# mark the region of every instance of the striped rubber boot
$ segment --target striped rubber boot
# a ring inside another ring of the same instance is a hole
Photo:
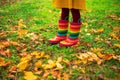
[[[81,25],[81,23],[76,23],[72,22],[70,25],[70,33],[67,39],[60,42],[60,46],[63,46],[67,47],[75,45],[79,42],[79,39],[78,38]]]
[[[49,43],[54,44],[56,44],[63,40],[65,40],[67,38],[68,26],[68,20],[59,20],[58,32],[56,36],[54,38],[50,39],[49,38]]]

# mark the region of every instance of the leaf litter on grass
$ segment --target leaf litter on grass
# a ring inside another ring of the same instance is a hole
[[[85,46],[90,49],[88,49],[85,51],[79,51],[79,49],[76,53],[68,55],[76,58],[71,60],[65,58],[62,54],[62,56],[54,57],[47,53],[47,51],[36,50],[36,47],[33,45],[39,45],[45,41],[42,35],[37,33],[31,32],[28,29],[27,31],[26,25],[23,19],[19,19],[17,25],[11,27],[11,31],[0,31],[0,38],[2,39],[0,42],[0,65],[1,67],[9,69],[9,73],[7,77],[10,79],[16,80],[18,78],[22,76],[25,80],[54,80],[52,79],[59,80],[72,80],[70,79],[74,76],[72,75],[78,75],[76,80],[82,80],[86,79],[87,80],[91,80],[91,78],[88,74],[87,76],[87,65],[92,65],[96,63],[97,66],[101,67],[101,65],[108,61],[115,60],[119,62],[120,62],[120,56],[115,52],[109,53],[111,52],[106,53],[105,51],[108,47],[107,48],[102,46],[98,47],[96,47],[92,46],[92,43],[84,42],[85,43],[80,42],[78,45],[71,47],[74,49],[75,49],[79,46]],[[110,37],[109,40],[101,37],[100,34],[104,34],[102,33],[107,29],[103,28],[94,29],[89,30],[88,28],[89,26],[88,22],[84,22],[83,25],[86,26],[86,27],[85,31],[90,33],[87,34],[87,36],[96,35],[95,37],[95,41],[98,43],[102,42],[110,45],[110,48],[118,50],[120,49],[120,44],[118,43],[112,43],[111,41],[117,40],[118,41],[120,40],[119,35],[119,31],[120,33],[119,27],[113,27],[112,31],[108,36]],[[17,52],[16,52],[18,57],[19,55],[20,59],[17,63],[6,61],[6,58],[11,58],[12,55],[15,54],[14,52],[10,50],[11,45],[12,46],[16,47]],[[13,33],[17,34],[17,40],[8,39],[7,36],[9,34],[13,34]],[[97,76],[97,80],[109,80],[111,79],[107,79],[102,73]],[[119,20],[119,17],[116,15],[111,14],[107,17],[117,21]],[[110,67],[115,70],[118,70],[118,67],[114,66]],[[88,9],[87,12],[89,12],[89,13],[93,11],[93,9]],[[92,19],[94,20],[90,20],[91,23],[96,21],[96,19]],[[25,41],[27,36],[30,40],[29,41]],[[117,77],[120,78],[120,74],[118,73]],[[50,53],[58,54],[56,53],[54,51]],[[18,74],[20,73],[23,75],[15,75]],[[86,12],[84,13],[83,11],[83,14],[86,14]]]

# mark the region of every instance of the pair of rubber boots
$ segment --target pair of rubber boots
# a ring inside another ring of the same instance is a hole
[[[61,47],[65,46],[66,47],[72,46],[77,44],[79,41],[79,39],[78,38],[81,25],[81,23],[76,23],[74,22],[70,23],[70,28],[69,35],[67,35],[69,26],[68,24],[69,24],[68,20],[59,20],[58,27],[58,32],[56,36],[54,38],[50,39],[49,38],[49,43],[54,44],[55,44],[59,43]]]

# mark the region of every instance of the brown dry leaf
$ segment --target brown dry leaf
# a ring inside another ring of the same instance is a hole
[[[32,72],[28,71],[24,71],[24,79],[27,80],[37,80],[37,76],[35,76]]]
[[[85,68],[80,68],[82,67],[78,68],[83,72],[81,73],[86,73]]]
[[[105,60],[111,60],[114,56],[114,54],[107,54],[102,58]]]
[[[116,55],[118,56],[113,56],[113,58],[119,61],[120,61],[120,55]]]
[[[120,44],[114,44],[114,46],[120,48]]]
[[[10,57],[12,56],[12,52],[11,54],[10,49],[8,49],[5,51],[7,56]]]
[[[2,56],[6,56],[6,52],[4,50],[0,50],[0,53]]]
[[[119,38],[116,33],[113,32],[108,35],[114,39],[119,40]]]
[[[102,62],[102,60],[95,54],[91,52],[86,52],[88,53],[82,53],[78,55],[77,54],[77,58],[78,58],[85,64],[89,63],[87,62],[92,62],[96,61],[99,66]]]
[[[11,74],[8,74],[7,77],[8,78],[12,80],[16,80],[16,79],[15,75]]]
[[[118,75],[118,79],[120,79],[120,73],[118,73],[117,77]]]
[[[113,27],[113,32],[118,32],[119,34],[120,31],[120,27],[116,26]]]
[[[109,14],[111,15],[108,15],[108,17],[113,19],[114,20],[120,20],[120,19],[117,15],[113,14]]]
[[[60,71],[59,70],[56,70],[52,71],[52,77],[56,78],[59,74],[60,76]]]
[[[9,69],[9,72],[13,73],[16,72],[17,68],[17,66],[15,65],[13,66]]]
[[[19,56],[24,57],[28,56],[27,55],[27,52],[23,52],[19,54]]]
[[[25,61],[20,62],[17,66],[19,70],[23,70],[22,71],[26,69],[28,65],[29,60],[25,60]]]
[[[3,64],[3,67],[6,67],[10,65],[11,63],[12,62],[7,62]]]
[[[69,76],[65,71],[63,74],[63,80],[69,80]]]
[[[42,79],[46,78],[50,73],[50,70],[45,70],[44,75],[43,73]]]
[[[62,61],[68,65],[70,65],[70,61],[67,59]]]

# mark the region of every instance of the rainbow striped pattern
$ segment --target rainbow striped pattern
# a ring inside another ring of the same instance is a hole
[[[68,20],[59,20],[58,33],[57,35],[60,36],[66,36],[68,31]]]
[[[72,22],[70,26],[70,33],[69,38],[73,39],[77,39],[78,38],[81,25],[81,23],[76,23]]]

